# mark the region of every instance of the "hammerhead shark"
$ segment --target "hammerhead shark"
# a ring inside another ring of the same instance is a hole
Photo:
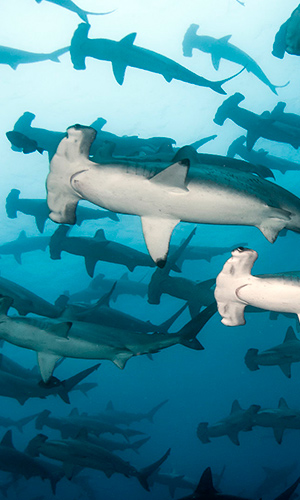
[[[220,60],[225,59],[241,65],[249,72],[253,74],[271,89],[273,93],[277,94],[276,88],[280,87],[272,84],[260,67],[248,54],[229,42],[231,35],[225,36],[219,39],[208,36],[201,36],[197,35],[197,30],[199,29],[199,25],[195,24],[191,24],[184,37],[183,44],[183,55],[187,57],[191,57],[193,53],[193,49],[198,49],[206,53],[210,53],[213,66],[217,71],[219,68]]]
[[[111,11],[103,13],[97,13],[91,12],[84,10],[79,7],[71,0],[45,0],[47,1],[54,4],[58,5],[68,10],[77,14],[84,22],[88,23],[88,15],[106,15],[111,13],[114,11]],[[41,0],[36,0],[37,3],[41,3],[43,1]]]
[[[10,242],[7,242],[0,245],[0,255],[13,255],[16,261],[20,264],[22,263],[21,257],[23,253],[37,250],[41,250],[45,251],[48,245],[49,245],[50,237],[41,236],[37,237],[27,237],[25,231],[21,231],[18,238]]]
[[[233,170],[232,168],[206,163],[199,168],[193,168],[189,159],[174,159],[174,163],[164,169],[148,170],[143,167],[130,168],[125,164],[111,164],[99,166],[89,160],[89,151],[97,133],[92,128],[78,125],[68,128],[67,135],[61,142],[50,164],[50,172],[47,179],[47,201],[50,211],[50,218],[57,223],[72,224],[76,223],[76,206],[80,200],[86,200],[116,212],[140,216],[145,240],[149,253],[159,267],[165,267],[171,235],[174,229],[180,221],[196,223],[248,225],[258,227],[269,242],[274,242],[279,232],[285,227],[300,233],[300,200],[280,186],[246,172]]]
[[[159,74],[163,76],[168,83],[173,79],[200,86],[208,87],[216,92],[222,94],[227,94],[222,88],[223,84],[238,75],[234,75],[226,79],[214,82],[206,79],[196,74],[172,60],[162,55],[150,50],[134,45],[136,33],[129,34],[119,41],[107,39],[89,39],[88,35],[90,27],[87,23],[80,23],[71,40],[70,53],[74,69],[78,70],[82,70],[86,69],[85,58],[90,57],[97,59],[111,62],[114,75],[118,84],[122,85],[123,83],[127,66],[133,67]]]

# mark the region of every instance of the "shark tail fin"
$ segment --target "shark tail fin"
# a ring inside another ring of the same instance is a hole
[[[203,422],[199,424],[197,430],[197,436],[200,440],[202,443],[206,444],[211,442],[208,436],[208,424],[207,422]]]
[[[152,424],[153,422],[153,418],[154,416],[160,408],[166,404],[169,400],[167,399],[157,405],[147,413],[146,417]]]
[[[138,471],[137,476],[138,479],[143,488],[149,491],[149,487],[147,479],[151,475],[163,464],[170,454],[171,449],[168,449],[166,453],[157,461],[150,465]]]
[[[46,422],[48,418],[51,413],[49,410],[45,410],[39,414],[36,420],[35,425],[35,426],[37,430],[41,430],[46,423]]]
[[[257,349],[252,348],[248,350],[245,356],[245,363],[248,368],[250,371],[254,371],[259,370],[259,367],[257,362],[256,357],[259,351]]]
[[[138,440],[130,444],[130,448],[138,454],[139,454],[139,450],[142,445],[143,445],[151,439],[151,436],[148,436],[148,437]]]
[[[242,69],[233,75],[225,79],[213,82],[210,84],[210,88],[211,88],[218,93],[222,94],[226,94],[227,93],[223,90],[222,85],[234,78],[236,77],[246,69],[244,66]]]
[[[6,212],[9,219],[17,218],[17,213],[18,207],[17,209],[17,204],[19,200],[20,191],[17,189],[12,189],[8,195],[6,199]]]
[[[217,311],[217,306],[216,302],[214,302],[201,312],[186,324],[178,333],[180,339],[179,343],[189,348],[197,350],[202,350],[204,349],[200,342],[195,338],[209,320]]]
[[[178,318],[188,306],[188,303],[186,303],[173,315],[168,319],[164,322],[160,324],[157,330],[157,331],[165,333],[167,333],[169,329]]]
[[[39,456],[39,451],[44,442],[49,438],[43,434],[39,434],[32,439],[30,440],[25,450],[25,453],[33,457],[35,457]]]
[[[23,418],[17,421],[19,422],[15,423],[17,424],[17,427],[20,432],[23,432],[23,426],[30,422],[31,421],[35,418],[36,418],[37,414],[35,414]]]
[[[48,54],[49,59],[54,62],[60,62],[59,57],[60,56],[65,53],[69,51],[69,47],[65,47],[61,49],[59,49],[53,52]]]
[[[71,377],[63,381],[62,380],[62,384],[67,393],[69,392],[78,384],[88,376],[100,367],[100,363],[97,364],[91,367],[80,372],[74,376]]]
[[[49,245],[50,255],[51,259],[56,260],[60,259],[61,258],[61,254],[63,247],[63,243],[70,229],[71,228],[65,225],[60,225],[58,228],[51,237],[50,240]]]

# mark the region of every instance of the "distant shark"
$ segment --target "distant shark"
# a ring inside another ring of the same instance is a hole
[[[10,242],[4,243],[0,245],[0,255],[13,255],[16,261],[20,264],[22,263],[21,256],[23,253],[37,250],[41,250],[45,251],[48,245],[49,245],[50,237],[41,237],[43,236],[35,237],[27,237],[25,231],[21,231],[18,238],[15,240]]]
[[[5,64],[9,65],[12,69],[16,70],[19,64],[25,64],[39,62],[49,60],[56,62],[60,62],[58,58],[61,55],[69,51],[69,47],[62,48],[51,53],[34,53],[9,47],[0,46],[0,64]]]
[[[65,8],[66,9],[77,14],[84,22],[88,23],[88,15],[106,15],[111,13],[115,11],[113,11],[102,13],[97,13],[91,12],[84,10],[79,7],[71,0],[45,0],[47,1]],[[41,0],[36,0],[37,3],[41,3],[43,1]]]
[[[273,46],[272,54],[276,57],[282,59],[286,52],[291,55],[300,56],[300,43],[299,32],[300,6],[298,5],[296,9],[292,13],[289,19],[283,24],[281,26],[279,30],[276,34]]]
[[[248,431],[252,430],[254,417],[260,408],[258,405],[252,405],[246,410],[242,409],[237,400],[235,400],[232,405],[231,411],[230,415],[217,422],[209,427],[207,422],[199,423],[197,431],[197,435],[202,443],[209,443],[211,438],[227,435],[234,445],[240,445],[238,433],[242,431]]]
[[[259,366],[274,366],[278,365],[286,377],[291,378],[291,363],[300,362],[300,341],[296,336],[292,327],[288,327],[283,343],[268,349],[260,353],[257,349],[252,348],[247,351],[245,358],[246,365],[251,371],[255,371],[259,369]]]
[[[225,59],[243,66],[247,71],[252,73],[266,85],[270,88],[273,93],[277,94],[276,88],[280,87],[272,84],[260,67],[248,54],[229,42],[232,35],[228,35],[218,39],[208,36],[200,36],[196,34],[200,26],[196,24],[191,24],[184,37],[183,44],[183,55],[187,57],[191,57],[194,49],[198,49],[203,52],[211,54],[212,63],[215,69],[218,70],[221,59]]]
[[[222,94],[227,94],[222,88],[223,84],[237,75],[231,77],[223,80],[214,82],[206,79],[196,74],[172,60],[162,55],[147,49],[134,45],[136,33],[129,34],[119,41],[107,39],[89,39],[88,35],[90,27],[87,23],[80,23],[72,38],[70,49],[70,54],[74,69],[78,70],[82,70],[86,69],[85,58],[90,57],[97,59],[111,62],[114,75],[117,82],[121,86],[124,80],[126,68],[130,66],[162,75],[168,83],[174,79],[199,86],[209,87],[216,92]]]
[[[254,417],[253,421],[255,425],[262,427],[272,428],[273,430],[274,436],[278,444],[281,444],[283,437],[284,431],[287,429],[291,429],[300,430],[300,409],[290,409],[287,404],[284,398],[281,397],[279,401],[278,408],[261,408]]]
[[[165,267],[171,235],[174,229],[180,221],[200,223],[256,226],[270,242],[274,242],[279,232],[285,227],[300,233],[300,200],[283,188],[249,173],[234,171],[230,168],[203,164],[200,169],[190,169],[190,160],[176,161],[164,170],[148,171],[143,168],[128,169],[126,165],[117,165],[111,164],[100,167],[88,159],[89,151],[97,133],[94,129],[78,125],[67,129],[67,136],[62,140],[50,165],[50,172],[47,179],[47,201],[50,211],[50,217],[55,223],[74,224],[76,220],[76,207],[79,201],[84,199],[115,212],[141,216],[144,236],[149,253],[159,267]]]

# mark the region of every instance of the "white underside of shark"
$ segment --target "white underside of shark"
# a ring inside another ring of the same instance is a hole
[[[260,277],[251,275],[252,267],[258,256],[257,252],[251,249],[246,249],[241,247],[232,251],[232,257],[227,260],[222,270],[216,279],[215,298],[217,302],[219,312],[222,317],[221,322],[227,326],[236,326],[245,324],[244,309],[248,305],[271,311],[290,313],[296,313],[300,321],[300,279],[286,276],[268,275],[265,277]]]
[[[270,182],[245,172],[237,171],[231,168],[203,165],[190,169],[188,160],[175,163],[163,170],[150,171],[139,165],[135,167],[124,164],[99,165],[90,161],[88,156],[90,147],[97,133],[91,128],[77,125],[68,129],[67,136],[61,142],[50,164],[50,172],[47,179],[48,203],[51,220],[60,223],[74,224],[76,207],[79,200],[87,200],[97,205],[115,212],[140,216],[146,243],[149,252],[154,261],[162,267],[166,260],[172,231],[180,221],[199,223],[257,226],[270,242],[274,242],[280,230],[287,228],[300,232],[300,200],[284,189]]]

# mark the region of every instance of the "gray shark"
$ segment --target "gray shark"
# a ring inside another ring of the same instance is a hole
[[[7,279],[0,276],[0,294],[2,295],[9,296],[13,301],[12,306],[22,315],[26,315],[30,312],[41,316],[46,316],[49,318],[56,318],[61,315],[65,305],[62,297],[58,305],[54,305],[45,300],[27,289]]]
[[[88,35],[90,27],[87,23],[80,23],[71,40],[70,53],[74,69],[79,70],[86,70],[85,57],[91,57],[99,60],[110,61],[116,81],[121,85],[123,84],[126,68],[128,66],[137,68],[155,73],[160,74],[169,82],[174,79],[199,86],[209,87],[216,92],[222,94],[227,94],[222,88],[223,84],[235,76],[219,81],[214,82],[206,79],[196,74],[172,60],[162,55],[147,49],[134,45],[136,33],[129,34],[119,41],[107,39],[89,39]]]
[[[197,49],[203,52],[211,54],[212,64],[217,71],[222,58],[241,65],[249,72],[253,74],[272,90],[273,94],[277,94],[276,88],[280,87],[272,84],[260,67],[248,54],[229,42],[232,35],[223,36],[222,38],[218,39],[208,36],[201,36],[197,35],[197,30],[199,29],[199,25],[195,24],[191,24],[184,37],[183,44],[183,55],[187,57],[191,57],[193,53],[193,49]]]
[[[43,154],[43,149],[39,147],[36,141],[32,139],[30,139],[26,136],[20,132],[18,132],[14,130],[15,131],[9,131],[5,134],[10,142],[11,142],[13,150],[23,152],[24,154],[28,154],[37,151],[41,154]]]
[[[125,477],[136,477],[139,481],[143,488],[149,491],[149,486],[147,480],[148,476],[154,472],[168,457],[170,453],[170,449],[157,461],[149,466],[144,468],[139,471],[129,463],[105,449],[88,442],[84,439],[54,440],[50,441],[46,435],[39,434],[29,442],[26,450],[30,455],[35,456],[42,454],[52,459],[62,461],[67,478],[71,478],[77,465],[103,471],[109,479],[115,473],[119,473],[125,475]]]
[[[291,55],[299,56],[300,54],[299,22],[300,6],[298,6],[292,13],[289,19],[281,26],[279,30],[276,34],[273,46],[272,54],[276,57],[282,59],[286,52]]]
[[[84,199],[115,212],[141,216],[143,232],[149,253],[159,267],[163,267],[166,262],[170,240],[173,230],[180,221],[196,223],[248,225],[258,227],[270,242],[274,242],[280,230],[286,228],[300,232],[300,199],[279,186],[251,174],[224,167],[202,165],[201,169],[190,169],[190,160],[182,160],[171,165],[164,170],[148,171],[143,168],[127,169],[126,165],[109,164],[100,168],[88,159],[90,147],[97,133],[93,129],[78,125],[68,129],[68,136],[62,140],[50,165],[50,172],[47,179],[47,202],[50,209],[50,218],[59,223],[74,224],[76,219],[75,211],[79,200]]]
[[[174,498],[176,489],[181,489],[194,490],[197,484],[183,474],[178,474],[174,472],[169,473],[161,472],[160,469],[150,476],[148,480],[149,486],[152,487],[156,483],[167,486],[170,494],[172,498]]]
[[[43,236],[35,237],[27,237],[25,231],[21,231],[18,238],[15,240],[10,242],[4,243],[0,245],[0,255],[13,255],[16,261],[20,264],[22,263],[21,257],[23,253],[39,250],[45,251],[48,245],[49,245],[50,237],[41,237]]]
[[[23,406],[28,399],[35,398],[44,399],[50,395],[59,396],[65,402],[70,404],[69,395],[70,391],[79,390],[85,394],[91,389],[97,385],[96,383],[89,385],[80,384],[85,378],[99,368],[99,364],[84,370],[73,376],[61,381],[55,377],[51,377],[47,384],[42,382],[38,373],[34,370],[27,370],[22,367],[5,356],[1,353],[0,366],[0,395],[14,399],[18,401]],[[21,429],[21,422],[20,425],[15,424]]]
[[[268,427],[273,428],[274,436],[278,444],[281,444],[283,436],[285,429],[300,429],[300,409],[290,409],[287,404],[284,398],[281,397],[277,409],[269,408],[261,408],[253,418],[253,425],[257,425],[263,427]]]
[[[227,99],[226,99],[218,109],[213,120],[217,125],[223,125],[226,119],[230,119],[239,126],[247,130],[247,136],[246,143],[248,150],[251,150],[256,142],[261,137],[273,141],[285,143],[292,145],[296,149],[298,149],[300,145],[300,131],[298,127],[292,127],[286,124],[275,122],[268,110],[259,115],[238,106],[245,98],[241,93],[236,93]]]
[[[35,414],[25,417],[24,417],[18,420],[15,420],[9,417],[6,417],[0,416],[0,427],[8,428],[11,427],[15,427],[21,432],[23,432],[23,428],[26,424],[30,422],[35,418],[36,418],[36,414]]]
[[[254,419],[260,408],[258,405],[251,405],[247,410],[243,410],[240,406],[237,400],[235,400],[232,405],[231,411],[230,415],[217,422],[216,424],[209,426],[207,422],[200,423],[197,430],[197,435],[202,443],[209,443],[211,438],[227,435],[234,445],[240,445],[239,436],[239,432],[252,430],[253,425],[257,425]]]
[[[46,199],[27,199],[19,197],[20,191],[16,189],[12,189],[6,199],[6,212],[8,217],[12,219],[17,217],[17,211],[34,217],[36,225],[40,233],[43,233],[46,221],[49,217],[49,210]],[[88,207],[78,206],[76,224],[80,226],[85,220],[96,220],[104,218],[108,218],[115,221],[119,221],[119,217],[113,212],[107,210],[95,209]]]
[[[54,4],[58,5],[68,10],[77,14],[84,22],[88,23],[88,15],[106,15],[111,13],[115,11],[111,11],[102,13],[97,13],[91,12],[84,10],[79,7],[71,0],[45,0],[47,1]],[[36,0],[37,3],[41,3],[43,1],[41,0]]]
[[[286,102],[280,101],[279,101],[274,108],[271,113],[271,118],[275,121],[281,122],[291,126],[292,127],[300,128],[300,115],[293,113],[288,113],[284,112],[284,110],[286,106]]]
[[[48,427],[52,429],[59,430],[63,439],[71,437],[74,438],[79,434],[80,430],[84,429],[88,432],[98,437],[101,434],[106,433],[122,435],[127,441],[134,436],[143,435],[144,433],[140,431],[131,429],[125,429],[109,422],[104,422],[87,414],[80,415],[77,408],[73,408],[68,417],[55,417],[51,415],[51,411],[45,410],[38,415],[35,425],[37,430],[42,430],[44,426]]]
[[[249,161],[253,164],[262,165],[270,169],[277,170],[284,174],[287,171],[299,171],[299,164],[295,162],[278,157],[270,154],[264,149],[260,149],[257,151],[253,150],[253,149],[249,151],[247,147],[243,145],[246,141],[246,136],[242,136],[232,142],[228,149],[227,155],[231,157],[237,155],[244,159],[244,160]]]
[[[218,309],[215,303],[208,307],[176,333],[168,334],[155,333],[147,334],[80,322],[66,323],[60,323],[48,320],[20,317],[8,317],[6,313],[12,304],[12,299],[5,297],[0,300],[0,338],[20,347],[36,351],[40,370],[43,381],[47,382],[52,375],[57,361],[64,357],[84,359],[109,359],[122,370],[125,366],[127,361],[132,357],[138,355],[155,353],[165,348],[180,344],[195,350],[202,350],[203,348],[196,336]]]
[[[60,62],[58,58],[63,54],[69,51],[69,47],[62,48],[51,53],[35,53],[4,46],[0,46],[0,64],[5,64],[9,65],[12,69],[16,70],[19,64],[25,64],[39,62],[48,60],[56,62]]]
[[[138,454],[139,454],[139,449],[150,440],[150,436],[145,438],[140,439],[133,442],[125,441],[123,442],[105,438],[102,435],[98,436],[89,433],[86,436],[87,441],[91,442],[91,443],[106,449],[112,452],[117,451],[126,451],[131,450]]]
[[[264,466],[263,469],[265,476],[264,478],[256,490],[255,494],[256,498],[260,498],[270,494],[270,492],[279,487],[287,487],[288,481],[288,477],[296,472],[298,468],[298,462],[294,462],[288,465],[283,465],[280,467],[276,467]]]
[[[78,255],[84,257],[86,270],[89,276],[93,277],[96,264],[99,261],[109,262],[126,266],[132,272],[137,266],[154,267],[155,265],[149,255],[117,242],[109,240],[106,237],[103,229],[96,230],[94,237],[72,236],[68,236],[71,227],[60,225],[51,238],[49,246],[51,259],[57,260],[61,258],[61,252],[66,252],[74,255]]]
[[[164,406],[169,400],[165,400],[160,403],[153,408],[147,412],[141,413],[137,413],[121,411],[115,410],[115,409],[111,401],[107,404],[106,411],[95,415],[95,419],[99,419],[104,422],[110,422],[117,425],[119,424],[124,425],[130,425],[134,422],[138,422],[142,420],[148,420],[152,423],[154,416],[160,408]]]
[[[147,296],[148,284],[141,281],[130,280],[127,272],[120,277],[115,286],[115,280],[105,277],[104,273],[99,273],[90,283],[88,287],[72,294],[65,292],[69,298],[69,303],[76,303],[80,302],[89,303],[95,300],[98,300],[104,293],[108,293],[113,288],[111,295],[111,300],[115,302],[120,295],[130,295],[142,297]]]
[[[259,353],[258,349],[251,348],[247,352],[245,358],[245,362],[248,368],[252,371],[259,370],[259,365],[264,366],[273,366],[277,365],[288,378],[291,378],[291,364],[300,361],[300,340],[298,340],[292,327],[289,327],[286,333],[283,343]]]

